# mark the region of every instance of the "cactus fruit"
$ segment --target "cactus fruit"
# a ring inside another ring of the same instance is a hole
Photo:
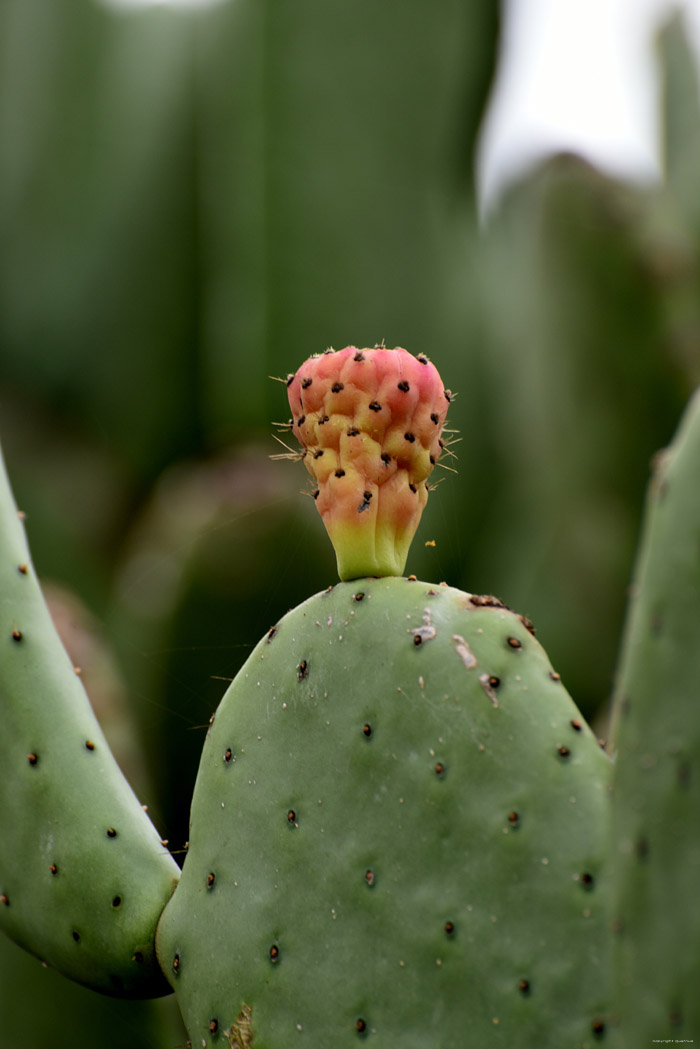
[[[649,1039],[683,1041],[700,1031],[700,911],[696,903],[700,876],[700,725],[697,712],[700,666],[700,391],[696,392],[671,448],[657,457],[648,496],[646,524],[641,544],[615,694],[614,731],[617,752],[613,802],[613,851],[615,879],[616,1001],[626,1046],[632,1049]]]
[[[292,610],[261,640],[227,692],[208,732],[194,794],[190,843],[179,886],[165,909],[157,939],[160,962],[175,989],[193,1045],[216,1045],[215,1032],[238,1048],[286,1049],[295,1038],[310,1047],[354,1045],[357,1038],[375,1034],[384,1047],[462,1049],[466,1045],[583,1046],[603,1031],[607,980],[608,885],[603,867],[610,761],[584,723],[525,620],[495,600],[411,579],[385,578],[341,583]]]
[[[407,554],[428,497],[427,480],[444,447],[441,435],[450,398],[434,365],[423,355],[415,357],[402,348],[359,349],[350,346],[311,357],[288,380],[288,397],[292,413],[291,428],[303,447],[303,461],[316,483],[315,500],[336,552],[340,580],[369,576],[402,575]]]
[[[0,696],[2,727],[0,740],[0,928],[23,947],[74,980],[111,995],[152,998],[169,990],[155,959],[154,936],[156,922],[178,878],[178,869],[113,759],[79,679],[55,631],[32,566],[22,526],[0,458]]]

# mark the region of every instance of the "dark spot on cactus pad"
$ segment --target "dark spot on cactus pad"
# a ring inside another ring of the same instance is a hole
[[[677,1028],[683,1026],[683,1015],[680,1009],[675,1008],[670,1011],[668,1019],[671,1027],[675,1027]]]
[[[365,357],[361,350],[358,350],[355,354],[353,358],[354,362],[361,362],[365,360]]]
[[[530,984],[529,980],[525,979],[521,979],[518,986],[521,993],[526,996],[530,994]]]
[[[297,680],[301,681],[308,677],[309,670],[309,666],[307,660],[303,659],[299,664],[297,670]]]
[[[144,959],[144,954],[140,951],[135,951],[133,955],[131,960],[138,964],[143,963]]]
[[[179,953],[176,953],[173,958],[172,963],[172,970],[176,975],[179,974],[181,967],[181,959]]]
[[[80,942],[81,937],[80,936],[79,932],[75,930],[73,930],[72,935],[72,937],[76,943]]]
[[[36,766],[39,760],[38,756],[34,751],[27,756],[28,763],[32,766]]]
[[[122,896],[117,895],[112,898],[112,906],[115,910],[120,907],[122,903]]]
[[[357,509],[359,514],[365,510],[369,509],[370,503],[372,497],[372,493],[366,490],[363,494],[363,501],[359,504]]]
[[[437,762],[434,767],[435,774],[440,778],[444,777],[446,770],[444,764],[441,762]]]
[[[28,565],[25,563],[21,563],[23,564],[18,565],[18,570],[21,574],[26,575],[28,572]]]
[[[570,722],[571,727],[577,732],[582,732],[582,722],[578,719],[572,719]]]
[[[406,432],[404,435],[404,439],[410,443],[414,443],[416,439],[414,434],[411,432]]]
[[[269,949],[269,954],[270,960],[274,963],[278,961],[280,956],[280,951],[279,946],[274,942]]]
[[[208,1025],[208,1029],[211,1034],[217,1034],[219,1025],[217,1018],[212,1018]]]
[[[375,875],[373,869],[366,869],[364,876],[366,884],[370,887],[374,886],[375,880]]]
[[[444,929],[445,933],[450,937],[454,935],[455,931],[455,924],[451,920],[445,921]]]
[[[645,861],[648,857],[650,848],[648,839],[644,837],[637,839],[635,846],[635,854],[640,861]]]
[[[301,385],[303,389],[308,389],[314,380],[310,377],[306,377],[301,380]]]
[[[207,884],[207,888],[211,889],[214,884],[216,879],[216,875],[211,871],[207,876],[206,882]]]
[[[109,827],[106,832],[107,836],[110,838],[114,838],[117,836],[117,832],[115,828],[111,827]]]
[[[372,736],[372,726],[368,723],[363,724],[363,734],[368,738]]]
[[[95,744],[94,742],[90,740],[86,740],[84,746],[85,744],[85,748],[89,751],[94,751],[95,749]]]
[[[592,889],[594,884],[594,880],[593,875],[588,872],[583,872],[580,877],[580,880],[583,887],[588,890]]]
[[[549,672],[549,678],[555,682],[560,682],[561,678],[560,674],[557,672],[553,670]]]
[[[479,676],[479,681],[484,691],[492,703],[495,708],[499,706],[496,691],[500,684],[500,678],[485,673]]]
[[[371,411],[378,412],[382,411],[382,407],[380,403],[376,401],[372,401],[368,406]]]
[[[341,478],[345,476],[345,470],[341,468],[340,468],[335,471],[335,477],[337,478]]]
[[[297,816],[295,810],[291,809],[287,811],[287,820],[290,826],[294,827],[298,826],[297,821]]]
[[[233,753],[231,748],[227,748],[224,753],[223,758],[224,763],[228,764],[232,761],[233,757]]]
[[[507,638],[507,643],[512,649],[518,650],[522,648],[522,644],[520,640],[515,637],[511,636]]]
[[[398,389],[403,392],[409,392],[410,388],[408,381],[402,379],[397,385]]]
[[[437,426],[440,422],[439,417],[437,413],[431,413],[430,418],[433,423]]]
[[[357,436],[361,433],[360,432],[359,428],[353,427],[347,430],[347,436]]]
[[[521,622],[531,635],[535,636],[536,632],[535,628],[532,622],[528,617],[524,615],[520,615],[519,618]]]
[[[11,904],[8,896],[5,892],[0,895],[0,904],[7,907]]]
[[[324,450],[322,449],[318,449],[314,451],[313,456],[314,460],[318,459],[323,456],[324,452]]]
[[[513,810],[508,815],[508,820],[511,826],[515,827],[519,826],[520,822],[520,817],[517,811]]]
[[[593,1021],[591,1029],[594,1035],[601,1037],[605,1032],[605,1024],[601,1019],[597,1018]]]
[[[569,748],[564,745],[560,745],[557,752],[562,759],[568,759],[571,753]]]
[[[365,593],[361,591],[353,595],[353,600],[357,602],[359,602],[363,600],[365,595]]]
[[[53,876],[57,875],[58,871],[58,868],[56,864],[52,864],[48,867],[50,871]]]
[[[366,1021],[362,1018],[358,1018],[356,1022],[355,1027],[356,1031],[361,1035],[365,1035],[367,1032],[367,1025]]]
[[[332,393],[337,393],[341,392],[344,388],[344,384],[340,382],[335,382],[331,388]]]
[[[476,607],[488,607],[504,609],[508,610],[508,606],[496,596],[484,594],[485,595],[471,595],[470,600],[472,605]]]
[[[22,633],[19,629],[15,627],[12,632],[12,639],[16,642],[20,642],[23,637]]]
[[[266,640],[268,643],[272,641],[276,635],[278,631],[278,626],[276,625],[271,627],[268,632],[266,636]]]

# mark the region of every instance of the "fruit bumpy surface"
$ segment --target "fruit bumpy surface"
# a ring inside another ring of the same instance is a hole
[[[358,349],[351,346],[311,357],[288,379],[288,395],[292,416],[292,430],[304,448],[304,463],[317,484],[314,498],[335,549],[341,581],[366,576],[402,575],[409,549],[428,496],[427,480],[444,447],[441,436],[450,398],[434,365],[423,354],[416,357],[401,348]]]
[[[92,711],[84,689],[55,630],[43,598],[0,456],[0,767],[0,929],[40,959],[77,982],[114,996],[153,997],[170,990],[156,962],[154,939],[157,920],[178,879],[179,870],[118,767]]]
[[[411,579],[385,578],[341,583],[292,610],[261,640],[227,692],[208,732],[194,794],[190,842],[180,884],[166,907],[157,938],[160,961],[174,986],[193,1045],[264,1049],[351,1049],[364,1039],[385,1049],[577,1048],[614,1043],[613,1029],[604,1030],[607,988],[608,878],[604,862],[610,762],[576,709],[527,622],[494,600]]]
[[[700,912],[697,901],[700,873],[700,721],[698,706],[700,687],[700,390],[692,401],[672,446],[657,458],[647,500],[647,511],[621,659],[614,706],[616,758],[613,799],[614,909],[616,1001],[625,1048],[634,1049],[652,1036],[664,1042],[692,1040],[700,1030]]]

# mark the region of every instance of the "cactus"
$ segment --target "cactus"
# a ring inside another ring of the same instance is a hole
[[[657,457],[648,497],[647,519],[638,562],[615,696],[614,735],[617,747],[614,793],[613,851],[615,876],[616,1006],[629,1049],[649,1038],[684,1040],[700,1029],[700,1007],[697,992],[700,982],[700,912],[694,902],[700,877],[700,839],[697,814],[700,807],[700,736],[697,713],[700,652],[698,641],[700,610],[700,394],[698,390],[670,449]]]
[[[32,566],[21,523],[0,460],[0,605],[3,650],[0,665],[3,729],[0,739],[0,840],[0,928],[35,955],[78,982],[116,996],[153,997],[167,990],[153,953],[156,921],[177,880],[178,869],[116,764],[91,709],[81,683],[53,627]]]

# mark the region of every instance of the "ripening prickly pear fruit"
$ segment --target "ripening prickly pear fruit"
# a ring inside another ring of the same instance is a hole
[[[317,506],[334,546],[341,580],[370,576],[402,575],[408,551],[428,497],[427,480],[443,449],[442,432],[450,398],[434,365],[423,354],[415,357],[402,348],[359,349],[351,346],[311,357],[288,380],[288,394],[292,415],[291,429],[303,447],[303,461],[318,486],[315,492]]]
[[[208,732],[194,793],[189,848],[180,883],[164,912],[157,938],[159,959],[175,990],[194,1047],[351,1049],[365,1040],[387,1049],[487,1049],[497,1047],[576,1049],[615,1042],[607,1021],[609,891],[606,861],[609,759],[581,717],[526,621],[494,600],[402,577],[340,583],[292,610],[262,639],[230,686]]]
[[[636,569],[615,694],[614,714],[616,751],[611,848],[615,881],[614,909],[616,1005],[624,1047],[634,1049],[654,1034],[657,1041],[689,1041],[700,1028],[700,911],[697,901],[700,878],[700,508],[700,394],[698,390],[669,449],[658,456],[648,494],[646,520]]]
[[[92,711],[84,689],[55,630],[42,595],[0,455],[0,930],[46,963],[77,982],[114,996],[153,997],[169,991],[155,957],[154,937],[157,920],[179,877],[178,868],[118,767]]]

